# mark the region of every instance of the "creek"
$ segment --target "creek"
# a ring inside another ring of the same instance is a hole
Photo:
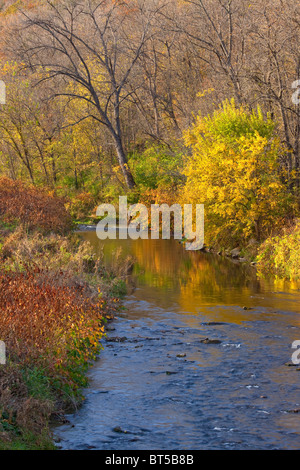
[[[186,251],[176,240],[117,240],[99,241],[94,231],[86,231],[80,235],[93,245],[97,254],[104,247],[105,263],[111,263],[119,246],[125,256],[129,253],[136,261],[128,286],[128,294],[123,302],[124,308],[110,326],[100,357],[89,372],[90,386],[85,392],[86,401],[75,414],[66,416],[70,422],[55,429],[62,449],[133,450],[270,449],[300,449],[300,372],[296,366],[291,365],[292,343],[300,338],[300,285],[276,280],[260,280],[254,267],[210,254]]]

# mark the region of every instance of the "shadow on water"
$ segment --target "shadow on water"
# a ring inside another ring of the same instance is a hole
[[[295,449],[300,447],[300,407],[299,384],[300,374],[296,367],[287,367],[293,351],[291,347],[293,341],[300,338],[300,295],[299,286],[279,281],[259,280],[253,267],[212,255],[185,251],[179,243],[173,240],[145,240],[131,241],[108,240],[104,243],[105,263],[111,263],[116,249],[122,246],[123,256],[132,255],[136,261],[132,276],[136,288],[125,299],[126,312],[117,318],[114,324],[115,331],[108,333],[104,351],[90,373],[91,384],[86,393],[86,403],[76,414],[68,417],[70,424],[56,429],[63,449],[161,449],[271,449],[280,448]],[[91,242],[97,254],[103,245],[97,238],[95,232],[86,232],[81,235]],[[124,342],[115,341],[123,336]]]

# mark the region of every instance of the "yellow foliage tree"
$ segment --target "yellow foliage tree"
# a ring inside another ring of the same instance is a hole
[[[234,101],[225,101],[213,115],[203,118],[199,116],[194,126],[185,133],[185,143],[193,152],[186,162],[185,173],[187,181],[184,191],[184,201],[205,204],[206,218],[206,239],[208,243],[228,244],[245,243],[252,237],[259,241],[268,236],[276,228],[283,223],[283,219],[293,210],[292,199],[286,186],[279,162],[279,156],[285,151],[275,133],[275,124],[269,117],[264,118],[260,109],[251,112],[243,106],[237,107]]]

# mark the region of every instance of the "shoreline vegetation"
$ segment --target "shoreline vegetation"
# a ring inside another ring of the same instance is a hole
[[[102,349],[101,341],[105,333],[105,324],[113,319],[114,314],[120,307],[118,297],[124,289],[124,281],[130,260],[115,262],[115,272],[107,271],[101,259],[96,258],[90,245],[72,234],[69,214],[65,211],[64,201],[40,191],[6,179],[0,179],[0,259],[1,263],[0,278],[0,339],[6,343],[7,364],[0,367],[0,449],[54,449],[50,431],[50,422],[60,422],[66,409],[76,409],[82,401],[81,390],[89,384],[85,374]]]

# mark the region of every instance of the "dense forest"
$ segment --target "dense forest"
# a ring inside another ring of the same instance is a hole
[[[95,215],[96,206],[103,202],[116,202],[120,195],[127,194],[132,202],[156,203],[189,202],[204,203],[206,207],[206,242],[221,247],[247,244],[251,240],[261,242],[290,225],[298,216],[300,177],[300,117],[299,94],[300,61],[299,48],[299,6],[292,1],[260,1],[215,0],[179,1],[150,0],[104,1],[79,1],[1,2],[1,77],[7,88],[7,104],[1,107],[0,132],[0,172],[7,177],[41,187],[65,198],[74,219],[86,220]]]
[[[191,200],[207,204],[208,243],[233,237],[233,245],[239,240],[264,239],[296,216],[298,211],[300,152],[299,146],[300,116],[297,82],[300,76],[299,31],[299,6],[292,0],[259,0],[251,2],[240,0],[172,0],[82,1],[1,2],[1,77],[7,88],[7,105],[1,107],[0,132],[0,172],[13,180],[20,179],[67,197],[73,216],[86,219],[100,202],[114,202],[120,194],[128,194],[132,201],[159,202]]]

